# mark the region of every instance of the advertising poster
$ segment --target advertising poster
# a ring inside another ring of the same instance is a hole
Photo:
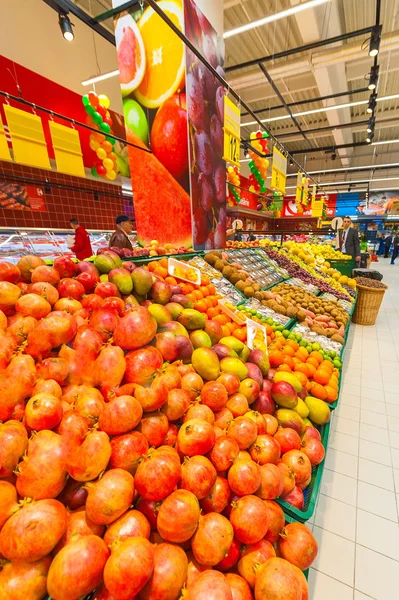
[[[192,233],[189,167],[187,108],[186,100],[185,49],[183,42],[151,7],[122,13],[114,20],[115,36],[127,140],[135,146],[128,146],[128,153],[134,200],[138,242],[146,247],[154,239],[162,246],[169,244],[176,248],[193,246]],[[159,0],[158,5],[180,30],[184,29],[183,7],[180,0]],[[114,0],[113,5],[118,6],[121,2]]]
[[[0,208],[4,209],[15,210],[46,212],[46,207],[44,199],[44,192],[41,187],[20,185],[15,183],[0,182]]]
[[[186,47],[186,66],[187,73],[186,84],[189,133],[190,176],[193,220],[193,245],[196,250],[218,248],[224,248],[226,239],[226,162],[222,159],[224,148],[223,124],[224,120],[224,88],[205,65]],[[224,44],[222,36],[218,36],[210,23],[192,0],[184,0],[185,28],[186,36],[207,59],[220,75],[224,77]]]

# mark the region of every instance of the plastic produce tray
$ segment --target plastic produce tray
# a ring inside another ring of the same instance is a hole
[[[283,509],[287,520],[290,518],[296,521],[303,523],[307,521],[313,516],[319,492],[325,462],[325,458],[318,466],[312,468],[312,477],[309,485],[304,492],[305,501],[303,510],[300,510],[281,499],[277,498],[276,501]],[[328,443],[330,428],[330,422],[320,427],[321,439],[327,453]]]

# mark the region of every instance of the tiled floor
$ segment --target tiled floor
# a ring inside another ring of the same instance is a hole
[[[391,266],[388,260],[381,259],[374,267],[384,275],[384,281],[388,286],[376,325],[370,328],[352,324],[344,358],[344,376],[339,407],[333,415],[329,446],[319,498],[314,517],[309,523],[319,544],[319,553],[309,575],[310,600],[399,600],[399,334],[399,258],[395,266]]]

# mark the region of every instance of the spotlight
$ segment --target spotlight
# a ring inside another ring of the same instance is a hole
[[[290,159],[289,164],[289,166],[293,166],[294,164],[292,159]]]
[[[368,133],[366,140],[367,143],[371,143],[374,137],[374,132],[369,132],[371,133]]]
[[[366,110],[367,113],[372,115],[376,106],[376,94],[374,93],[372,93],[369,100],[368,106]]]
[[[374,27],[370,40],[369,53],[370,58],[371,57],[376,57],[379,52],[380,43],[381,37],[381,25]]]
[[[249,158],[250,156],[249,151],[246,149],[244,152],[244,154],[245,158]]]
[[[70,42],[73,41],[74,37],[73,29],[72,28],[73,26],[67,14],[61,14],[60,12],[59,17],[59,25],[64,39]]]
[[[375,89],[377,85],[379,76],[379,66],[375,65],[371,68],[368,89],[371,91]]]
[[[334,150],[331,154],[331,160],[334,160],[332,161],[336,160],[336,153]]]
[[[368,122],[367,129],[367,133],[371,133],[374,129],[375,123],[375,116],[371,116]]]

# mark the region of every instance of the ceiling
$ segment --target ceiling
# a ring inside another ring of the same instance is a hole
[[[368,184],[362,182],[370,181],[370,189],[399,189],[399,144],[366,144],[367,103],[370,95],[368,90],[358,93],[354,91],[367,87],[368,77],[373,61],[368,55],[368,34],[279,58],[267,60],[263,63],[282,97],[294,114],[319,109],[319,112],[296,117],[302,133],[290,117],[286,108],[278,108],[282,103],[258,65],[231,70],[230,68],[248,61],[269,56],[315,42],[373,26],[376,21],[376,0],[331,0],[321,5],[226,39],[225,45],[227,80],[249,106],[265,124],[307,172],[342,169],[336,173],[316,173],[313,178],[322,183],[336,183],[324,189],[347,191],[350,182],[361,181],[350,186],[352,191],[367,189]],[[399,95],[399,0],[381,0],[382,40],[378,60],[380,72],[377,90],[378,98]],[[223,0],[224,32],[298,5],[298,0]],[[399,139],[399,97],[378,101],[375,113],[376,119],[374,142]],[[96,16],[112,7],[112,0],[73,0],[86,12]],[[252,116],[243,114],[242,119],[242,137],[248,139],[251,132],[259,128]],[[397,168],[367,169],[356,171],[355,167],[380,164],[397,166]],[[363,104],[325,111],[322,108],[362,101]],[[344,92],[348,94],[332,99],[311,102],[316,98]],[[247,161],[242,153],[241,169],[244,174],[248,172]],[[103,23],[108,29],[113,30],[112,20]],[[296,173],[296,166],[292,166],[288,172]]]

